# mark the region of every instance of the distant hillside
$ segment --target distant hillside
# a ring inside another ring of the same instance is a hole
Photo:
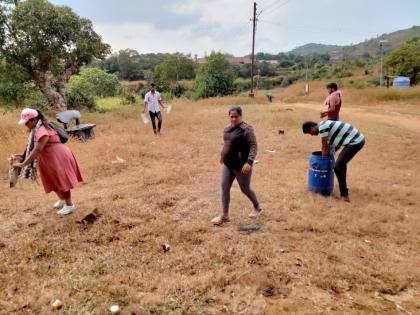
[[[342,50],[342,46],[336,45],[328,45],[322,44],[310,43],[298,47],[290,51],[289,53],[292,53],[296,55],[309,55],[317,53],[319,54],[330,53],[334,51]]]
[[[309,55],[315,53],[328,53],[332,55],[334,59],[340,58],[344,55],[352,57],[361,57],[368,54],[373,57],[377,56],[379,53],[379,40],[388,40],[388,42],[384,44],[384,53],[387,54],[400,46],[405,42],[413,37],[420,37],[420,26],[414,26],[411,28],[387,34],[384,34],[376,38],[370,39],[358,44],[346,46],[330,45],[318,44],[312,43],[297,47],[289,52],[298,55]]]

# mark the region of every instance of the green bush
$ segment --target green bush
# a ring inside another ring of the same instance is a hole
[[[113,74],[109,74],[102,70],[95,68],[89,68],[83,69],[80,73],[79,77],[83,82],[83,84],[92,84],[94,87],[94,92],[96,96],[101,97],[110,97],[118,95],[121,91],[121,85],[117,76]]]
[[[25,103],[31,108],[35,108],[39,109],[43,111],[51,110],[51,108],[46,98],[42,92],[37,88],[33,87],[26,96],[26,100]]]
[[[256,87],[259,89],[270,89],[276,86],[280,86],[282,83],[284,79],[283,77],[260,77],[255,79],[256,81]],[[234,87],[235,91],[240,92],[242,92],[250,90],[251,86],[251,80],[249,79],[245,79],[239,78],[234,81]]]
[[[199,97],[196,92],[191,90],[188,90],[182,95],[188,99],[193,100],[197,100]]]
[[[281,86],[284,87],[286,87],[292,84],[298,80],[300,79],[300,75],[297,73],[293,73],[288,75],[282,80]]]
[[[244,92],[250,90],[251,85],[251,81],[250,79],[246,79],[238,78],[239,79],[235,79],[233,84],[235,91],[240,92]]]
[[[165,101],[167,102],[173,100],[174,96],[175,95],[169,92],[164,92],[160,93],[161,95],[162,101],[165,102]]]
[[[66,99],[67,105],[69,109],[81,109],[85,108],[91,111],[96,110],[95,93],[95,87],[93,84],[82,79],[81,76],[73,76],[70,80],[67,89]]]
[[[122,87],[117,76],[112,74],[109,74],[97,68],[88,68],[82,70],[79,75],[72,76],[67,87],[66,100],[68,108],[73,108],[80,109],[85,108],[91,111],[96,110],[96,106],[95,97],[113,97],[123,92]],[[124,98],[128,102],[132,102],[133,98],[124,94]]]

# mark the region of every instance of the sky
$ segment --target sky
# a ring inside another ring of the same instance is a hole
[[[79,15],[92,21],[96,32],[100,34],[105,42],[111,45],[113,51],[129,48],[134,49],[141,53],[176,52],[196,54],[200,57],[213,51],[219,51],[241,56],[249,54],[251,50],[252,38],[252,23],[253,1],[245,0],[155,0],[151,1],[137,0],[50,0],[53,4],[69,6]],[[420,25],[420,0],[259,0],[257,4],[258,18],[256,36],[256,53],[261,51],[273,53],[286,52],[303,44],[315,43],[345,45],[358,43],[385,33]]]

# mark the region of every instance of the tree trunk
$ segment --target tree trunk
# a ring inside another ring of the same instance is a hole
[[[31,74],[33,80],[37,86],[41,91],[46,98],[49,104],[54,108],[61,111],[66,110],[67,106],[65,100],[65,89],[60,88],[56,88],[53,86],[51,84],[46,73],[41,71],[32,71]]]
[[[54,108],[58,110],[62,111],[67,109],[67,104],[66,106],[64,95],[62,95],[49,84],[46,82],[39,82],[35,81],[36,84],[47,99],[48,103]]]

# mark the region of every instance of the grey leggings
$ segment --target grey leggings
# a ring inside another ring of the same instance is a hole
[[[256,196],[255,192],[250,187],[252,173],[252,169],[247,175],[243,174],[240,169],[231,169],[223,165],[221,175],[221,189],[222,209],[224,214],[228,214],[229,210],[230,196],[230,190],[234,180],[236,177],[241,190],[250,200],[252,202],[255,209],[259,209],[259,203]]]

